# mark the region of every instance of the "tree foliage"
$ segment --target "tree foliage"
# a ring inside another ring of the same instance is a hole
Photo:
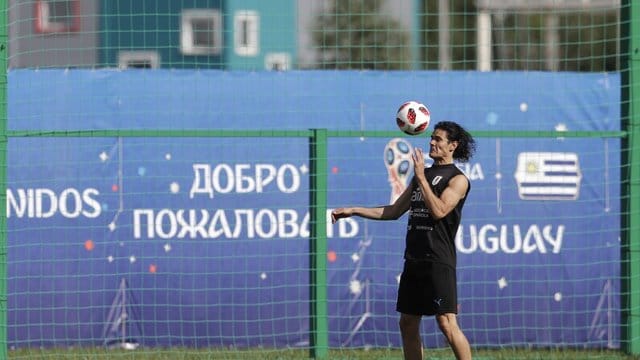
[[[513,70],[542,71],[549,70],[547,63],[547,19],[551,14],[558,17],[557,36],[558,71],[617,71],[619,67],[619,14],[614,11],[594,11],[585,7],[584,9],[541,9],[537,11],[505,11],[492,13],[492,69],[497,70]],[[448,0],[450,29],[451,68],[455,70],[474,70],[476,66],[476,51],[477,39],[476,22],[478,10],[475,6],[475,0]],[[421,67],[427,69],[438,69],[438,29],[438,1],[422,0],[423,9],[421,29]]]
[[[408,31],[401,26],[398,21],[382,13],[381,8],[384,0],[331,0],[328,11],[319,15],[316,19],[312,33],[313,41],[319,55],[318,66],[325,69],[353,69],[390,70],[407,69],[411,67],[411,56]]]
[[[440,68],[439,5],[445,3],[448,7],[449,68],[453,70],[475,70],[477,63],[477,21],[478,11],[475,0],[450,0],[443,2],[428,0],[422,0],[418,24],[410,22],[405,25],[383,13],[382,8],[385,0],[328,0],[328,10],[316,17],[312,31],[313,41],[319,57],[318,67],[326,69],[362,69],[389,70],[417,68],[435,70]],[[615,11],[596,11],[589,9],[541,9],[531,11],[506,10],[492,14],[492,70],[507,70],[544,71],[550,70],[569,71],[618,71],[620,67],[620,14]],[[552,14],[557,18],[554,44],[549,43],[549,18]],[[410,41],[410,33],[418,34],[415,42]],[[412,59],[412,50],[417,57]]]

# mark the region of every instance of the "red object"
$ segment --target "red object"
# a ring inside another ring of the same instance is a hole
[[[80,31],[81,26],[80,19],[80,0],[68,0],[70,14],[67,15],[69,21],[53,21],[51,11],[52,1],[44,0],[37,0],[34,4],[34,11],[35,31],[39,33],[63,33],[76,32]]]
[[[87,251],[92,251],[95,247],[95,245],[93,241],[89,239],[84,242],[84,246]]]

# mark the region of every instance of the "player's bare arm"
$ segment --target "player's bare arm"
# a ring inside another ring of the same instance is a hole
[[[468,180],[464,175],[458,175],[451,179],[447,187],[439,197],[432,191],[424,176],[417,180],[426,205],[430,210],[432,218],[441,219],[451,212],[464,197],[467,191],[469,185]]]
[[[410,185],[403,192],[397,200],[393,204],[389,205],[373,207],[348,207],[338,208],[332,211],[331,216],[332,223],[336,223],[339,219],[353,216],[357,216],[369,219],[378,220],[393,220],[397,219],[409,209],[412,189]]]
[[[447,187],[439,197],[432,191],[426,179],[424,172],[424,155],[421,148],[415,148],[412,156],[414,164],[414,176],[421,191],[426,205],[430,210],[432,215],[436,220],[444,217],[455,208],[458,203],[465,195],[469,186],[468,179],[463,175],[458,175],[451,179]],[[436,161],[442,161],[446,164],[453,159],[438,158]]]

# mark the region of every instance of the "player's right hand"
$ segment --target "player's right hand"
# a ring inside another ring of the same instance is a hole
[[[333,224],[335,224],[339,219],[344,218],[350,217],[352,215],[350,211],[348,209],[344,208],[338,208],[334,210],[333,210],[331,214],[332,225]]]

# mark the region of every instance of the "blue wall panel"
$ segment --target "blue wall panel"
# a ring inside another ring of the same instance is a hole
[[[308,203],[308,139],[28,138],[9,139],[9,339],[11,347],[100,344],[120,329],[110,329],[110,310],[117,312],[120,301],[113,301],[123,278],[126,282],[131,336],[148,346],[305,346],[308,342],[308,246],[305,219]],[[320,72],[251,73],[208,71],[44,71],[12,71],[9,75],[9,130],[148,129],[272,129],[393,130],[396,106],[408,99],[423,99],[431,109],[434,121],[452,118],[472,130],[552,130],[562,125],[571,130],[620,130],[618,74]],[[479,138],[477,156],[463,167],[473,184],[458,238],[460,321],[472,344],[480,346],[521,345],[619,347],[620,278],[620,141],[616,139],[507,139]],[[396,222],[344,221],[329,228],[328,248],[337,256],[328,264],[330,341],[332,346],[400,346],[394,298],[402,262],[406,217]],[[384,154],[385,146],[401,140],[413,147],[427,147],[425,136],[396,139],[331,138],[328,151],[329,208],[350,204],[383,204],[392,196]],[[423,330],[427,346],[444,345],[432,321],[426,321]],[[541,178],[532,178],[535,167],[547,170]],[[256,182],[242,182],[235,170]],[[95,245],[91,252],[83,247],[88,239]],[[140,214],[153,214],[151,224]],[[570,194],[559,201],[558,193]]]

